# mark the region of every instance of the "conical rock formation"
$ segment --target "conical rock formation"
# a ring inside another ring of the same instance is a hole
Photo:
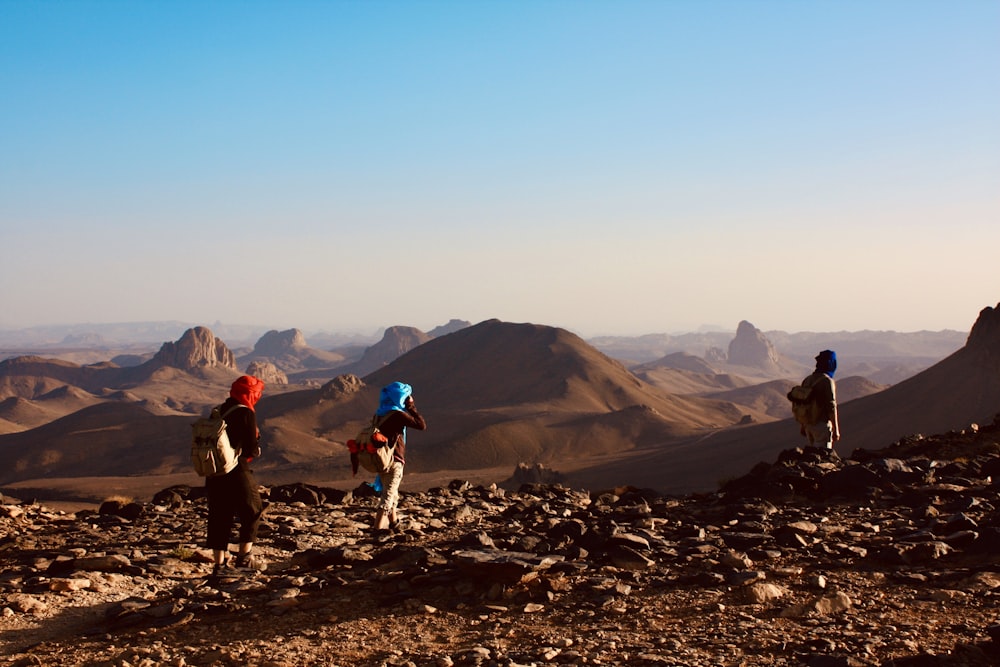
[[[730,343],[728,351],[728,362],[731,364],[769,370],[777,365],[779,360],[778,354],[773,345],[762,332],[749,322],[744,320],[739,323],[735,337]]]
[[[1000,365],[1000,303],[996,308],[986,307],[980,313],[970,332],[966,345],[966,349],[978,354],[982,354],[995,365]]]

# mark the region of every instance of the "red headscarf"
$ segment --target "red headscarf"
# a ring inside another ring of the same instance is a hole
[[[253,410],[256,403],[260,398],[264,390],[265,385],[263,381],[253,376],[243,375],[233,382],[229,396]]]

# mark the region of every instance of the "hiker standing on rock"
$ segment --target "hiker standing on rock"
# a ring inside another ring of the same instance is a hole
[[[399,496],[399,489],[405,463],[406,429],[410,427],[419,430],[426,430],[426,423],[423,417],[415,407],[411,386],[401,382],[394,382],[382,388],[380,395],[380,402],[376,412],[376,417],[385,417],[384,421],[380,422],[379,430],[387,437],[389,443],[395,443],[392,466],[381,476],[382,488],[376,514],[372,528],[376,530],[385,530],[397,523],[396,509]]]
[[[264,390],[264,382],[254,376],[244,375],[232,383],[229,397],[220,407],[220,413],[226,414],[226,432],[232,446],[240,452],[238,465],[228,474],[206,478],[206,491],[208,500],[207,545],[213,552],[213,574],[218,575],[230,564],[229,544],[235,517],[239,516],[239,548],[235,561],[235,567],[259,570],[265,569],[266,565],[261,559],[251,553],[263,510],[263,502],[255,478],[248,464],[261,454],[255,407]]]
[[[834,443],[840,440],[840,435],[835,382],[833,377],[837,367],[836,353],[831,350],[823,350],[816,357],[816,370],[802,381],[802,386],[809,389],[808,415],[801,427],[801,433],[809,439],[810,444],[832,450]]]

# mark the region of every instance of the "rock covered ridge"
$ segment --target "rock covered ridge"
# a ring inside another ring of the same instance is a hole
[[[206,506],[199,489],[177,487],[163,491],[149,504],[109,502],[98,512],[64,515],[33,504],[0,506],[0,634],[12,664],[155,665],[265,664],[270,665],[635,665],[982,666],[1000,664],[1000,420],[991,425],[938,436],[908,438],[881,452],[855,452],[849,460],[817,450],[790,450],[712,494],[672,497],[631,488],[589,493],[556,485],[524,485],[515,492],[458,482],[422,493],[403,493],[400,525],[395,532],[374,536],[366,529],[374,503],[370,486],[344,491],[299,484],[266,489],[269,504],[257,548],[271,563],[266,571],[211,581],[203,537]]]

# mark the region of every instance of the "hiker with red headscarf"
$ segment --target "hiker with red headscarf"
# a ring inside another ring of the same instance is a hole
[[[206,478],[206,490],[208,501],[207,545],[213,552],[213,575],[219,575],[225,569],[233,565],[238,568],[262,570],[267,566],[261,559],[251,553],[263,510],[263,503],[257,483],[248,464],[261,454],[255,407],[264,390],[264,381],[245,374],[232,383],[229,397],[218,409],[225,417],[227,435],[234,449],[240,452],[237,466],[228,474]],[[233,564],[229,551],[231,533],[236,517],[239,517],[239,549]]]

